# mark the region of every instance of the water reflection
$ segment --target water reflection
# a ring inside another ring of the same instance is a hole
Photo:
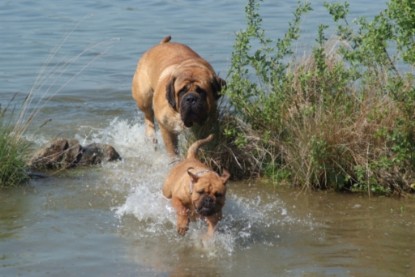
[[[1,205],[0,214],[0,240],[9,239],[17,236],[19,230],[25,227],[24,219],[27,212],[30,206],[28,202],[31,198],[28,194],[33,193],[33,189],[29,187],[20,187],[16,188],[4,189],[0,190],[0,201]]]
[[[293,205],[297,211],[311,211],[316,221],[321,223],[321,227],[316,229],[322,236],[313,245],[315,264],[325,268],[329,268],[335,265],[340,268],[347,268],[352,275],[377,276],[405,275],[414,270],[414,256],[415,246],[413,242],[415,234],[409,234],[408,230],[412,230],[415,219],[415,205],[412,199],[369,198],[365,196],[347,195],[341,195],[333,193],[318,193],[311,195],[300,195],[293,198],[285,197],[283,198]]]

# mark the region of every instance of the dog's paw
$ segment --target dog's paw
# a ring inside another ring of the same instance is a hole
[[[179,235],[184,236],[186,233],[188,229],[188,227],[177,227],[177,231]]]
[[[153,145],[154,151],[158,151],[159,147],[158,145],[158,141],[157,138],[148,136],[145,137],[145,142],[149,144],[151,143]]]
[[[158,151],[159,149],[158,140],[155,138],[153,138],[152,141],[154,149],[154,151]]]

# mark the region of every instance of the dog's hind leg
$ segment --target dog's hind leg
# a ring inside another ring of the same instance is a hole
[[[145,129],[146,138],[153,142],[155,148],[157,147],[157,141],[155,131],[154,114],[152,101],[154,92],[147,75],[145,74],[145,70],[140,70],[140,67],[136,72],[133,79],[132,86],[132,95],[136,102],[139,109],[144,113]]]
[[[155,132],[154,115],[154,114],[151,108],[149,111],[144,112],[145,118],[145,125],[146,131],[145,129],[146,136],[154,145],[155,150],[157,150],[157,144],[158,144]]]

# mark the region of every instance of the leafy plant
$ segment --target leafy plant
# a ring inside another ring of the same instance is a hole
[[[349,3],[324,3],[337,26],[337,38],[329,40],[326,35],[327,25],[320,24],[317,31],[315,43],[309,56],[298,61],[292,49],[293,42],[299,38],[301,17],[312,10],[310,3],[299,2],[283,38],[274,40],[267,37],[259,14],[260,0],[249,0],[246,7],[247,27],[236,35],[226,92],[231,104],[230,110],[245,122],[245,128],[239,129],[233,124],[229,124],[224,134],[240,149],[250,142],[243,139],[256,135],[258,143],[266,151],[253,151],[252,155],[261,154],[259,171],[277,182],[285,181],[309,188],[332,188],[340,190],[366,191],[370,193],[384,193],[410,191],[415,180],[415,120],[415,89],[413,75],[403,73],[414,67],[415,5],[410,1],[391,0],[385,10],[371,20],[361,18],[349,21]]]

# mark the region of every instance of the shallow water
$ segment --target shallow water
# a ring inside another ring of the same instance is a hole
[[[202,241],[206,226],[199,222],[193,223],[184,239],[176,234],[174,212],[169,202],[161,196],[161,185],[170,165],[162,148],[156,153],[143,137],[142,115],[137,111],[130,95],[131,78],[139,55],[167,34],[171,34],[174,40],[189,44],[212,64],[222,77],[226,76],[235,33],[244,25],[243,0],[193,2],[185,0],[153,1],[65,1],[65,5],[56,1],[39,1],[4,1],[0,3],[0,104],[5,107],[14,94],[20,100],[31,90],[34,100],[29,108],[40,111],[26,138],[38,147],[56,136],[76,138],[83,144],[97,142],[113,144],[122,156],[124,161],[93,168],[58,173],[47,179],[34,180],[26,187],[0,191],[0,276],[57,276],[330,276],[415,276],[415,205],[412,199],[367,198],[363,196],[328,193],[304,193],[257,182],[230,182],[223,218],[213,241]],[[268,32],[278,37],[285,29],[296,2],[284,1],[263,3],[264,24]],[[296,45],[300,52],[312,40],[318,21],[328,22],[320,1],[313,1],[315,11],[304,19],[304,40]],[[352,16],[372,15],[384,7],[382,1],[351,1]],[[52,121],[38,129],[47,119]]]
[[[0,197],[2,208],[0,215],[0,274],[5,275],[54,275],[77,276],[81,275],[110,276],[320,276],[408,276],[414,275],[415,204],[412,199],[370,198],[364,196],[330,193],[303,193],[293,190],[255,182],[230,182],[223,217],[213,241],[203,241],[207,226],[200,222],[192,223],[188,234],[183,238],[177,235],[175,229],[175,214],[169,201],[162,197],[160,189],[168,168],[169,161],[163,151],[154,152],[145,142],[141,125],[118,119],[91,135],[91,140],[115,144],[124,158],[123,162],[111,163],[92,169],[78,169],[45,179],[32,181],[28,187],[2,191]]]

